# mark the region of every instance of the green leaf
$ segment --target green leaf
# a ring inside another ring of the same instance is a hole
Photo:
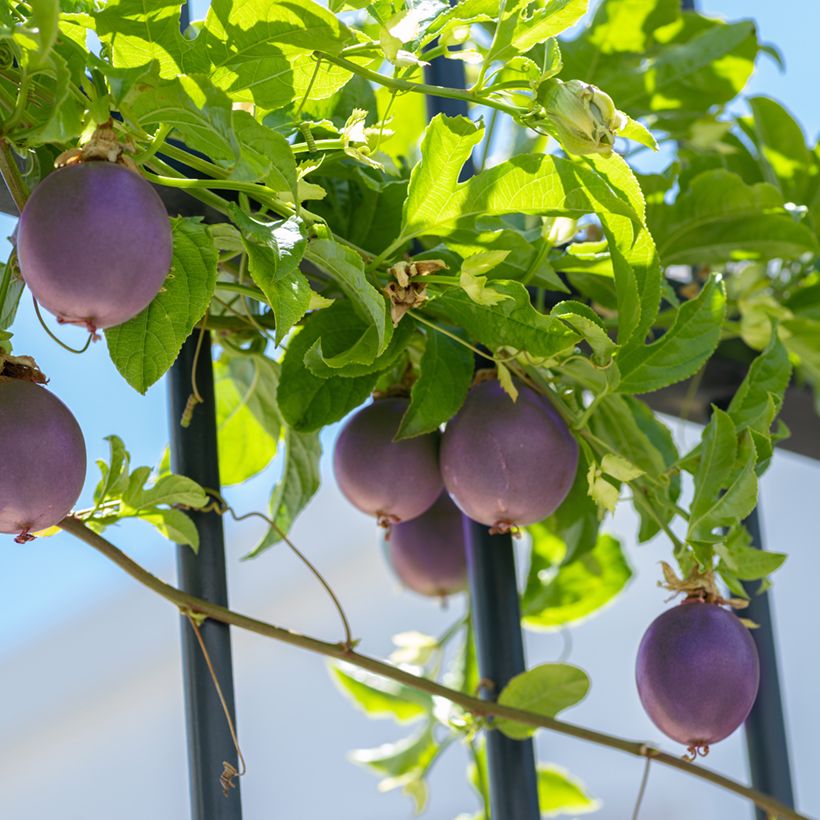
[[[455,323],[464,328],[471,336],[492,349],[503,346],[526,351],[537,357],[549,358],[574,346],[580,337],[559,319],[540,313],[532,306],[528,292],[522,284],[514,281],[493,280],[493,289],[508,298],[493,306],[478,304],[460,289],[450,289],[425,305],[424,311],[444,321]]]
[[[694,478],[695,490],[690,507],[690,516],[687,538],[693,545],[713,543],[719,540],[721,536],[713,534],[715,529],[729,526],[746,518],[754,508],[757,500],[756,451],[748,434],[742,434],[739,440],[734,422],[729,414],[717,408],[713,408],[712,418],[704,431],[700,459]],[[698,554],[699,561],[707,554],[702,552]]]
[[[568,664],[548,663],[533,668],[514,677],[501,692],[498,702],[502,705],[527,711],[550,718],[556,717],[560,712],[577,703],[585,697],[589,688],[589,679],[585,672],[579,668]],[[523,739],[532,735],[535,731],[533,727],[496,716],[493,726],[512,739]]]
[[[777,186],[786,200],[793,202],[804,202],[813,166],[812,155],[806,145],[806,140],[801,126],[779,102],[764,96],[755,96],[748,99],[753,117],[754,132],[761,156],[767,181]]]
[[[51,51],[55,44],[59,33],[59,26],[60,4],[57,0],[31,0],[31,13],[30,20],[36,32],[37,47],[35,51],[27,53],[26,67],[30,73],[41,69],[47,64]]]
[[[555,0],[542,6],[529,4],[529,0],[515,0],[503,6],[504,13],[497,23],[497,30],[491,45],[484,58],[488,64],[495,61],[504,62],[525,53],[572,26],[583,17],[587,10],[587,0]]]
[[[760,432],[768,432],[774,420],[774,416],[780,409],[786,389],[790,382],[792,368],[787,351],[777,333],[772,333],[769,343],[764,351],[751,363],[742,382],[732,398],[727,411],[735,423],[738,433],[750,427]]]
[[[162,505],[170,506],[179,505],[199,509],[209,502],[206,493],[198,483],[187,477],[173,474],[160,476],[153,485],[145,488],[144,484],[150,473],[150,468],[140,467],[131,473],[127,490],[123,495],[123,503],[131,510],[137,511],[145,510]]]
[[[315,65],[311,52],[318,50],[336,54],[353,39],[352,34],[336,16],[311,0],[279,0],[273,3],[262,0],[247,0],[237,3],[227,0],[215,0],[211,4],[202,31],[197,39],[197,51],[212,64],[211,78],[217,86],[226,90],[233,99],[252,102],[270,111],[285,106],[306,90]],[[325,66],[314,91],[328,84],[329,77],[337,78],[334,88],[321,96],[329,96],[349,78],[349,73]]]
[[[683,380],[697,372],[713,353],[719,342],[726,301],[725,288],[714,276],[707,283],[695,299],[686,302],[678,309],[673,325],[658,340],[648,345],[633,346],[618,357],[621,379],[618,389],[625,393],[639,393],[650,392]]]
[[[360,363],[369,364],[384,350],[390,339],[392,325],[388,320],[385,297],[367,280],[361,256],[351,249],[329,239],[316,239],[309,244],[305,255],[309,260],[330,275],[346,295],[360,319],[365,323],[366,330],[355,346],[347,351],[343,357],[338,357],[339,364]],[[333,361],[323,357],[328,365],[333,366]]]
[[[3,265],[0,274],[0,331],[11,327],[16,315],[20,298],[25,286],[24,282],[17,272],[16,265],[7,263]]]
[[[622,138],[636,142],[655,151],[660,150],[657,141],[648,128],[638,121],[631,118],[627,117],[626,125],[619,130],[618,135]]]
[[[405,723],[417,720],[431,713],[433,704],[431,696],[411,688],[352,666],[346,664],[329,666],[331,675],[338,688],[370,717],[375,718],[390,717],[400,723]]]
[[[228,486],[242,483],[265,469],[276,455],[282,424],[276,401],[276,392],[279,375],[278,365],[261,355],[235,355],[224,349],[214,367],[220,471],[221,484]]]
[[[173,258],[171,271],[163,287],[147,308],[126,323],[106,330],[105,334],[110,356],[117,369],[131,386],[142,394],[167,371],[176,359],[184,342],[207,309],[215,287],[217,255],[207,227],[197,218],[180,218],[172,219],[173,239]]]
[[[583,814],[597,811],[601,805],[600,801],[590,797],[587,793],[583,784],[560,767],[553,765],[539,764],[537,768],[537,778],[539,805],[542,816],[550,817],[565,814]]]
[[[376,383],[378,376],[376,372],[356,377],[325,379],[315,376],[305,364],[305,356],[319,338],[331,332],[336,310],[335,306],[312,314],[306,321],[302,330],[290,340],[282,364],[277,399],[282,416],[293,429],[303,432],[317,430],[340,419],[367,399]]]
[[[716,545],[715,551],[736,578],[747,581],[766,578],[780,567],[787,558],[786,554],[771,552],[751,546],[751,537],[742,525],[734,528],[724,540]]]
[[[137,68],[155,62],[161,77],[171,79],[182,73],[199,70],[207,73],[207,64],[193,59],[194,43],[183,36],[180,31],[180,0],[109,0],[102,9],[93,13],[97,33],[103,43],[110,47],[113,65],[117,68]]]
[[[632,576],[632,572],[623,554],[618,540],[609,535],[599,535],[595,547],[578,558],[562,565],[567,549],[566,544],[543,523],[528,528],[533,540],[533,552],[527,585],[522,601],[522,616],[525,627],[535,630],[552,630],[586,619],[611,602],[623,591]]]
[[[472,381],[474,369],[474,357],[470,350],[441,333],[429,329],[426,336],[426,345],[421,359],[419,376],[411,390],[410,404],[401,421],[396,438],[405,439],[434,431],[453,416],[463,404]]]
[[[180,545],[189,545],[196,554],[199,548],[199,533],[191,518],[183,511],[176,509],[153,509],[148,511],[143,511],[138,514],[138,518],[154,526],[162,536],[168,540]]]
[[[310,303],[311,291],[308,281],[298,267],[307,246],[301,220],[294,216],[282,221],[268,222],[261,218],[249,216],[235,205],[231,209],[231,218],[241,230],[244,244],[248,255],[248,269],[251,277],[263,292],[274,313],[276,321],[276,343],[279,344],[292,327],[304,316]]]
[[[633,464],[623,457],[616,454],[608,453],[603,456],[601,463],[601,468],[602,472],[615,478],[620,481],[629,482],[643,475],[644,471]]]
[[[550,311],[551,315],[559,317],[582,337],[589,344],[593,351],[595,361],[602,364],[608,361],[617,347],[616,343],[609,337],[602,319],[588,305],[572,300],[568,300],[559,303]]]
[[[322,452],[320,434],[316,432],[299,432],[286,427],[284,437],[285,461],[281,478],[273,488],[269,503],[269,512],[277,527],[271,527],[262,539],[246,557],[251,559],[282,540],[282,533],[287,534],[298,516],[318,490],[321,481],[320,464]]]
[[[264,181],[267,186],[280,195],[288,194],[295,203],[297,196],[297,172],[295,159],[289,144],[282,135],[256,121],[252,115],[243,110],[233,110],[232,115],[233,129],[240,146],[240,161],[231,171],[230,178],[248,181]]]
[[[101,504],[109,498],[119,498],[127,485],[128,472],[130,456],[122,440],[117,435],[110,435],[105,438],[109,445],[109,459],[108,463],[101,460],[96,460],[101,473],[101,479],[96,488],[94,494],[95,504]]]
[[[808,227],[798,222],[784,209],[782,196],[777,189],[767,183],[748,185],[738,175],[722,169],[715,169],[696,175],[673,204],[653,208],[650,220],[650,226],[664,264],[712,265],[731,260],[793,258],[817,250],[816,238]]]
[[[231,102],[225,93],[214,86],[207,77],[200,75],[181,75],[165,82],[146,78],[134,85],[123,101],[123,105],[129,117],[147,130],[152,126],[171,125],[188,148],[202,152],[212,161],[224,167],[234,167],[239,157],[239,144],[232,128]]]
[[[423,770],[439,749],[433,737],[432,728],[429,724],[418,733],[393,743],[388,743],[372,749],[358,749],[351,752],[348,757],[354,763],[367,766],[383,776],[396,778]],[[383,785],[380,790],[386,791]]]

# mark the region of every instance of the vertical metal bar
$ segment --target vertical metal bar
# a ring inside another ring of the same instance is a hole
[[[751,598],[750,606],[742,613],[760,626],[751,633],[758,650],[761,670],[760,687],[757,699],[745,725],[746,742],[752,781],[756,789],[774,797],[787,806],[794,808],[794,799],[778,669],[775,639],[768,593],[756,594],[753,589],[747,588]],[[763,543],[759,513],[757,508],[746,520],[745,524],[752,536],[754,546],[763,550]],[[757,808],[756,813],[757,820],[767,820],[767,813]]]
[[[520,613],[512,538],[508,535],[490,535],[487,527],[464,517],[464,525],[468,556],[468,568],[474,629],[480,674],[482,678],[493,683],[496,694],[516,675],[525,670],[524,648],[520,624]],[[489,730],[486,737],[491,816],[495,820],[536,820],[540,818],[533,742],[512,740],[496,730]]]
[[[472,611],[480,674],[500,691],[512,677],[526,670],[512,539],[509,535],[490,536],[487,527],[465,517],[464,522],[468,553],[468,564]],[[487,734],[487,749],[490,801],[493,820],[540,820],[533,744],[531,740],[515,741],[492,729]],[[437,58],[425,70],[427,82],[457,88],[466,87],[463,62]],[[464,101],[427,97],[428,115],[432,117],[439,113],[468,116],[467,106]],[[473,164],[469,159],[462,172],[462,179],[473,174]]]
[[[241,805],[238,784],[227,799],[223,794],[220,779],[224,761],[237,762],[227,721],[200,647],[187,618],[183,618],[181,626],[191,809],[192,820],[241,820]],[[198,336],[198,330],[186,342],[169,375],[171,462],[174,471],[218,492],[220,488],[216,432],[216,416],[210,338],[205,333],[196,365],[197,386],[204,400],[196,409],[189,427],[182,428],[180,420],[190,395]],[[228,605],[222,517],[214,512],[191,514],[201,538],[197,555],[187,546],[177,546],[178,581],[182,590],[224,606]],[[230,633],[226,625],[209,620],[201,625],[201,633],[234,723],[235,712]]]
[[[224,796],[220,780],[224,760],[236,765],[236,752],[221,702],[200,646],[187,618],[183,617],[181,623],[181,640],[186,729],[189,766],[189,788],[192,820],[242,820],[239,780],[228,797]],[[176,473],[187,476],[211,490],[220,491],[215,398],[210,334],[206,332],[201,338],[196,330],[186,341],[169,374],[170,451],[172,468]],[[177,545],[178,585],[186,592],[224,606],[228,605],[223,523],[220,514],[193,512],[191,516],[199,533],[200,545],[196,555],[189,546]],[[228,712],[236,727],[236,719],[230,632],[227,626],[208,619],[199,629],[223,693]],[[192,390],[192,376],[204,401],[197,406],[188,427],[182,427],[180,422]],[[190,7],[184,2],[180,11],[180,28],[184,31],[190,23]]]

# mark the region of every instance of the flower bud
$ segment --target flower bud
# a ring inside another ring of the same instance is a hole
[[[541,85],[539,97],[547,112],[549,130],[569,153],[578,154],[598,153],[606,155],[611,154],[616,134],[627,122],[626,116],[616,108],[611,98],[597,87],[578,80],[564,81],[555,79]]]

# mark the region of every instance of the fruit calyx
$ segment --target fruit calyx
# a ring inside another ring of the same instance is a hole
[[[58,156],[54,163],[56,168],[88,162],[108,162],[121,165],[139,174],[138,167],[127,153],[134,153],[137,149],[130,139],[125,142],[121,142],[113,127],[113,122],[110,118],[107,122],[97,127],[89,140],[83,146],[67,150]]]
[[[709,754],[710,748],[709,744],[701,744],[695,743],[687,747],[686,754],[682,755],[682,759],[688,762],[694,762],[699,757],[705,757]]]
[[[671,591],[676,595],[682,592],[686,597],[680,604],[697,603],[706,603],[729,607],[738,610],[746,608],[750,602],[741,598],[724,598],[716,584],[713,572],[709,570],[702,571],[696,566],[686,579],[680,579],[670,565],[665,562],[660,562],[664,577],[664,581],[659,581],[658,586]]]
[[[29,356],[13,356],[9,354],[0,353],[0,379],[18,379],[31,382],[37,384],[46,384],[48,380],[44,373],[40,370],[33,358]]]
[[[402,317],[410,310],[424,303],[427,299],[426,286],[423,277],[449,267],[443,260],[435,259],[430,260],[408,261],[404,260],[395,264],[389,268],[388,272],[394,279],[383,289],[391,304],[391,318],[394,326],[397,326]]]

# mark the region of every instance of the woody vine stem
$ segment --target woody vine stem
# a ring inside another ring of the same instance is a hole
[[[479,699],[354,651],[345,642],[333,643],[297,633],[250,617],[188,594],[161,580],[134,561],[113,544],[87,527],[83,521],[68,515],[58,526],[97,550],[137,581],[173,604],[189,617],[208,618],[315,652],[324,656],[347,662],[368,671],[449,701],[476,715],[486,717],[499,716],[533,727],[542,728],[651,760],[708,781],[754,802],[757,806],[780,820],[809,820],[811,819],[783,805],[773,798],[711,770],[688,762],[643,743],[628,740],[526,711]]]

